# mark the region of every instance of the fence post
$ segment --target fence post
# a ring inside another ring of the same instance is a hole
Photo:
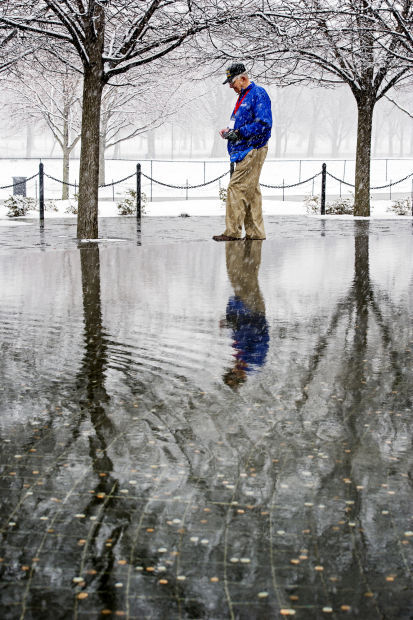
[[[235,166],[234,162],[230,162],[230,177],[231,177],[234,171],[235,167]]]
[[[392,179],[390,179],[389,190],[389,198],[391,201],[392,197]]]
[[[324,162],[322,165],[322,173],[321,194],[321,215],[325,215],[326,192],[326,165]]]
[[[40,223],[42,227],[44,224],[44,167],[43,163],[39,163],[39,201]]]
[[[141,218],[141,165],[139,162],[136,166],[136,207],[137,219],[140,220]]]
[[[284,179],[283,177],[282,186],[282,200],[284,201],[285,196],[284,187]]]
[[[186,189],[185,200],[188,200],[188,179],[186,179]]]

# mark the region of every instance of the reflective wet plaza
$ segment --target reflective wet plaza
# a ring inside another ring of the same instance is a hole
[[[0,357],[1,619],[49,619],[119,617],[142,619],[266,619],[292,616],[303,620],[323,618],[408,619],[413,617],[412,574],[413,540],[412,462],[413,228],[411,220],[325,220],[300,217],[268,217],[266,241],[213,243],[211,236],[224,230],[221,218],[145,218],[139,230],[133,218],[100,221],[101,244],[76,242],[74,220],[52,221],[41,231],[36,224],[0,227]]]

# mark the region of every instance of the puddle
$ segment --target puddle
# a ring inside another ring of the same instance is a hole
[[[304,620],[329,616],[408,618],[412,612],[410,571],[413,543],[411,501],[413,244],[411,222],[328,222],[305,218],[268,218],[268,241],[214,243],[209,236],[222,230],[221,218],[153,219],[136,232],[133,223],[104,222],[100,235],[125,239],[129,243],[77,245],[73,225],[60,222],[43,232],[43,246],[39,248],[39,231],[0,233],[0,319],[1,349],[0,394],[2,542],[1,561],[3,618],[99,617],[110,613],[133,618],[273,618],[287,614]]]

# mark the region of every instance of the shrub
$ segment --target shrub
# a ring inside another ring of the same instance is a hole
[[[316,214],[320,213],[320,199],[318,195],[310,195],[312,194],[305,196],[304,201],[304,205],[306,209],[307,214]]]
[[[326,204],[326,214],[339,215],[353,215],[354,207],[353,200],[350,198],[344,198],[340,197],[332,202]]]
[[[225,205],[227,198],[227,189],[223,187],[220,187],[219,190],[219,198]]]
[[[395,213],[398,215],[412,215],[412,207],[411,200],[409,197],[407,198],[397,200],[391,205],[387,209],[387,211]]]
[[[10,217],[18,217],[25,216],[31,210],[36,210],[36,203],[35,199],[18,195],[9,197],[4,204],[8,209],[7,216]]]
[[[136,190],[130,189],[127,193],[126,197],[120,202],[116,205],[120,216],[121,215],[136,215],[136,200],[137,194]],[[145,206],[147,202],[147,195],[143,192],[141,194],[141,211],[143,215],[145,212]]]
[[[45,201],[45,206],[44,204],[45,211],[49,211],[56,212],[58,211],[58,208],[54,200],[47,200],[49,201]]]
[[[64,212],[70,214],[77,215],[78,211],[78,206],[77,201],[72,202],[71,200],[66,208]]]

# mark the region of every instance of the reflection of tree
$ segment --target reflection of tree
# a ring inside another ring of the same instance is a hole
[[[389,299],[385,297],[386,313],[381,310],[383,295],[371,279],[369,259],[369,222],[356,220],[354,246],[354,275],[351,287],[336,305],[324,334],[318,338],[301,379],[300,395],[296,402],[296,413],[306,416],[306,421],[321,422],[321,434],[324,426],[320,416],[314,416],[320,388],[324,390],[322,401],[326,411],[325,425],[332,430],[334,441],[328,448],[329,440],[321,441],[322,449],[336,453],[335,464],[324,476],[318,486],[316,503],[325,501],[340,492],[340,484],[347,483],[345,496],[349,505],[342,509],[341,524],[356,524],[360,528],[337,538],[333,529],[325,529],[320,547],[324,555],[340,574],[343,581],[353,582],[354,574],[361,573],[364,580],[367,573],[374,580],[375,569],[372,564],[372,557],[380,553],[381,540],[373,539],[377,535],[386,540],[386,532],[378,530],[379,526],[371,523],[369,517],[372,510],[377,510],[380,500],[377,494],[378,480],[387,482],[387,476],[392,472],[382,454],[381,431],[388,423],[396,435],[397,423],[383,409],[411,407],[411,397],[408,393],[410,383],[404,375],[410,367],[409,353],[405,349],[407,341],[399,336],[399,326],[391,319],[401,313],[399,309],[391,306]],[[376,436],[371,434],[372,414],[376,414]],[[313,427],[314,437],[321,437],[319,428]],[[317,529],[317,521],[314,517],[313,529]],[[341,564],[335,561],[335,557],[341,557]],[[339,451],[334,446],[335,442],[339,444]]]
[[[84,510],[86,516],[97,513],[98,517],[94,522],[93,530],[89,538],[89,559],[100,578],[99,591],[101,592],[102,602],[105,606],[112,605],[117,591],[110,585],[111,575],[114,563],[114,549],[121,532],[121,526],[116,524],[116,518],[110,523],[112,547],[105,547],[101,554],[97,549],[96,541],[108,511],[113,510],[113,502],[111,498],[118,487],[118,480],[113,477],[113,463],[107,452],[116,430],[105,409],[105,405],[109,399],[105,385],[105,373],[107,365],[107,345],[102,325],[99,247],[92,244],[80,250],[84,320],[84,329],[85,351],[78,379],[78,388],[84,396],[80,404],[88,413],[95,432],[89,439],[89,450],[93,469],[98,478],[91,499]]]
[[[257,240],[253,241],[235,242],[226,244],[226,263],[228,276],[233,287],[234,295],[230,297],[227,305],[226,318],[221,324],[232,329],[234,356],[234,365],[224,374],[223,379],[226,384],[235,389],[246,380],[247,374],[265,363],[269,340],[268,326],[265,316],[265,303],[259,285],[258,276],[261,259],[261,251],[262,241]]]

